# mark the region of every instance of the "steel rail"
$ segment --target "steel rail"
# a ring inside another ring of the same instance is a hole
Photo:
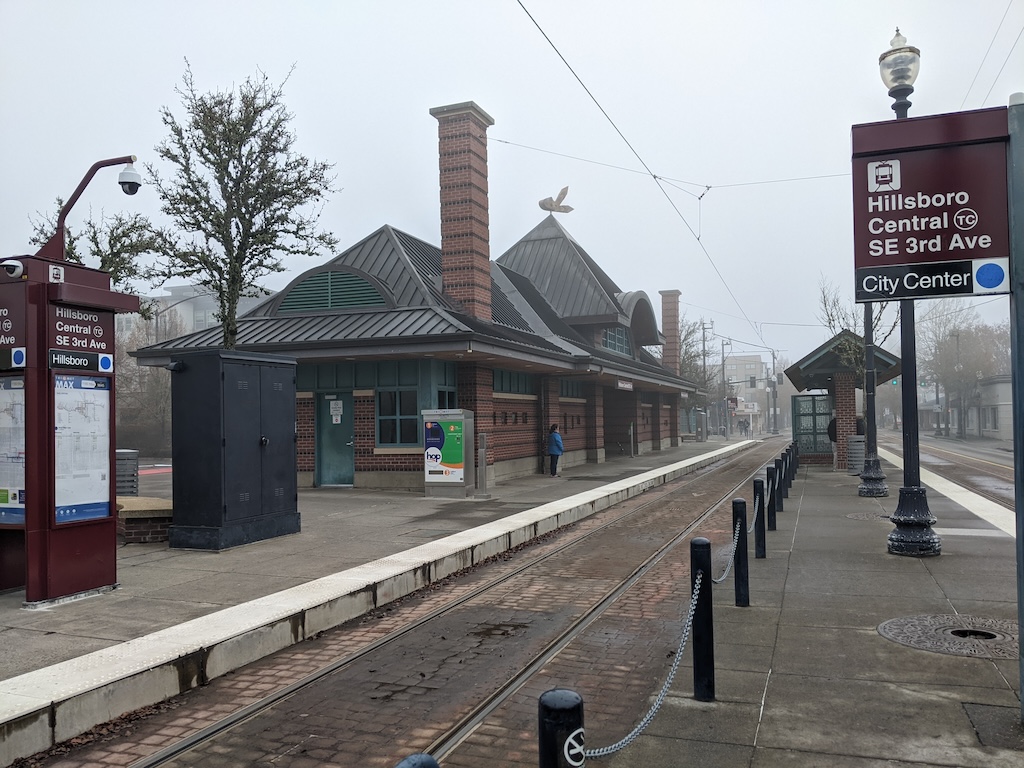
[[[681,493],[713,472],[719,472],[749,460],[747,451],[729,457],[671,482],[672,488],[666,489],[667,483],[645,492],[645,501],[634,508],[626,510],[594,527],[488,581],[398,629],[394,630],[363,647],[170,745],[130,764],[128,768],[157,768],[253,718],[319,681],[352,665],[366,656],[396,642],[408,634],[497,588],[525,572],[586,541],[592,537]],[[525,670],[536,671],[542,664],[538,658],[550,659],[597,617],[592,608],[547,646],[538,656],[439,739],[427,751],[444,748],[446,754],[460,741],[467,737],[484,717],[526,682]],[[602,597],[597,604],[603,612],[614,601],[612,594],[621,595],[697,526],[730,499],[734,493],[763,469],[764,461],[758,461],[756,468],[726,494],[707,507],[684,531],[675,536]],[[564,533],[577,523],[572,523],[550,533]],[[510,683],[520,681],[514,689]],[[612,511],[613,506],[601,512]],[[752,452],[763,446],[755,446]]]

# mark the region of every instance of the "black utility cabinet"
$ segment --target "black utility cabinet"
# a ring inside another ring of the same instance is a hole
[[[219,550],[300,531],[300,519],[297,506],[295,378],[296,362],[289,358],[221,350],[207,350],[176,354],[172,360],[172,412],[173,518],[169,533],[170,547]]]

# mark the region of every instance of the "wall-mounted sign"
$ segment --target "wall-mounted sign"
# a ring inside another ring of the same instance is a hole
[[[102,377],[54,375],[54,401],[55,519],[58,524],[110,516],[110,425],[111,421],[110,404],[111,379]]]
[[[0,525],[23,525],[25,521],[25,401],[24,379],[21,375],[0,377]]]
[[[1005,293],[1010,291],[1006,145],[1008,130],[1005,108],[853,126],[854,245],[857,302]]]
[[[625,380],[617,380],[617,389],[627,391],[633,391],[633,382]]]
[[[87,308],[78,308],[60,304],[50,304],[49,309],[48,346],[56,349],[112,355],[114,350],[114,316],[113,312]]]

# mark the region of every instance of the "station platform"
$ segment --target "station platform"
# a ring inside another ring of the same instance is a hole
[[[750,561],[751,606],[734,607],[731,583],[715,589],[716,700],[695,702],[687,657],[657,716],[633,744],[598,763],[610,766],[743,765],[772,766],[1019,766],[1024,753],[1021,722],[1014,515],[922,471],[943,554],[934,558],[888,556],[885,546],[902,476],[895,456],[883,457],[891,495],[877,500],[857,496],[858,477],[820,467],[802,467],[774,531],[768,534],[768,558]],[[491,487],[488,500],[426,499],[420,494],[321,488],[299,492],[303,532],[218,553],[169,550],[165,544],[129,545],[119,552],[119,590],[40,611],[24,610],[19,593],[0,594],[0,636],[6,641],[0,663],[0,767],[75,735],[142,702],[174,693],[193,674],[187,659],[201,646],[211,675],[220,674],[338,623],[507,547],[615,503],[751,443],[719,439],[635,457],[614,457],[603,464],[568,467],[558,479],[539,474]],[[600,734],[588,727],[587,748],[602,746]]]

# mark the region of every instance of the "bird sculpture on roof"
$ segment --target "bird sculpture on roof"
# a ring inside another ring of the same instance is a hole
[[[560,192],[556,198],[549,197],[539,201],[539,207],[543,210],[552,212],[567,213],[572,211],[573,207],[567,205],[563,205],[562,202],[567,195],[569,188],[567,185]]]

